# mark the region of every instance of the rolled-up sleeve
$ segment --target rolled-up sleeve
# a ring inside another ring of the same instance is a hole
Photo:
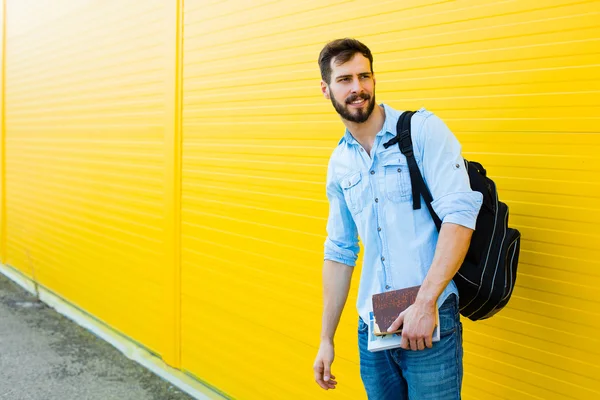
[[[440,118],[434,115],[430,115],[425,119],[424,124],[420,132],[423,136],[420,142],[424,144],[422,150],[422,162],[425,181],[431,192],[434,200],[432,205],[436,213],[443,223],[454,223],[474,230],[478,214],[482,204],[483,195],[471,189],[468,175],[461,152],[461,145],[453,134]]]
[[[358,236],[356,225],[349,211],[341,188],[335,177],[333,162],[330,160],[328,168],[326,191],[329,204],[329,212],[327,224],[327,236],[324,246],[324,259],[341,263],[350,266],[355,266],[359,251]]]

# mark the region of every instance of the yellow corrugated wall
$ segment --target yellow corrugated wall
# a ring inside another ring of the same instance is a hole
[[[330,104],[319,96],[317,54],[327,40],[352,35],[366,42],[375,54],[378,99],[400,109],[427,107],[442,117],[462,141],[466,157],[483,162],[497,182],[502,197],[511,207],[511,223],[523,232],[522,257],[517,288],[509,308],[487,323],[465,323],[465,398],[566,398],[589,399],[600,397],[598,297],[594,292],[600,287],[598,234],[594,228],[600,223],[598,174],[600,62],[599,2],[531,1],[374,2],[332,1],[281,2],[255,1],[204,2],[187,0],[184,14],[183,225],[183,366],[239,398],[362,398],[357,366],[355,292],[338,332],[334,370],[340,384],[337,394],[319,393],[309,370],[316,351],[320,320],[320,268],[327,210],[323,184],[327,158],[344,130]]]
[[[183,369],[236,399],[365,399],[359,376],[356,343],[355,280],[336,339],[334,372],[340,383],[336,392],[322,392],[313,381],[311,368],[318,344],[321,309],[321,266],[327,205],[324,188],[327,160],[344,129],[329,103],[320,96],[317,54],[328,40],[351,35],[365,42],[374,51],[378,99],[400,109],[428,108],[444,119],[462,142],[465,157],[482,162],[497,183],[502,200],[510,204],[511,224],[523,233],[517,288],[507,308],[488,322],[465,322],[465,399],[591,399],[600,398],[600,302],[596,293],[600,287],[600,112],[600,1],[383,1],[371,3],[352,1],[174,1],[42,2],[7,0],[5,169],[6,173],[6,262]]]
[[[166,190],[172,181],[165,155],[169,133],[172,101],[167,102],[171,79],[168,63],[173,61],[169,50],[175,43],[167,40],[173,4],[159,0],[137,2],[116,0],[97,2],[12,1],[7,1],[6,96],[6,262],[53,291],[155,352],[173,359],[173,317],[175,300],[171,294],[173,265],[168,258],[170,239],[166,236],[172,221],[166,219],[170,197]]]

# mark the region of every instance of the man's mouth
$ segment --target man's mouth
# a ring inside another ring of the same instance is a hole
[[[360,97],[354,100],[350,101],[347,102],[347,103],[354,106],[358,106],[359,107],[364,105],[367,101],[367,99],[361,98]]]

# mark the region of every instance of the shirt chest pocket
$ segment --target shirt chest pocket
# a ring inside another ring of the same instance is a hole
[[[368,194],[368,182],[363,178],[362,173],[359,171],[350,174],[343,178],[340,182],[347,205],[352,214],[356,214],[363,210],[366,204],[366,198]]]
[[[389,158],[382,163],[384,171],[384,191],[388,200],[395,202],[411,201],[412,199],[411,193],[412,193],[409,169],[406,159],[402,154],[398,154],[398,156],[393,158]]]

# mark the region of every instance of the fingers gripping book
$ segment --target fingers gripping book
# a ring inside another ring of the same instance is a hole
[[[391,332],[386,332],[386,330],[397,318],[406,309],[415,302],[420,286],[416,286],[403,289],[376,294],[372,296],[373,310],[370,314],[368,324],[368,350],[373,352],[400,347],[401,343],[402,325],[398,330]],[[431,341],[436,342],[440,340],[439,313],[436,307],[436,322]]]

